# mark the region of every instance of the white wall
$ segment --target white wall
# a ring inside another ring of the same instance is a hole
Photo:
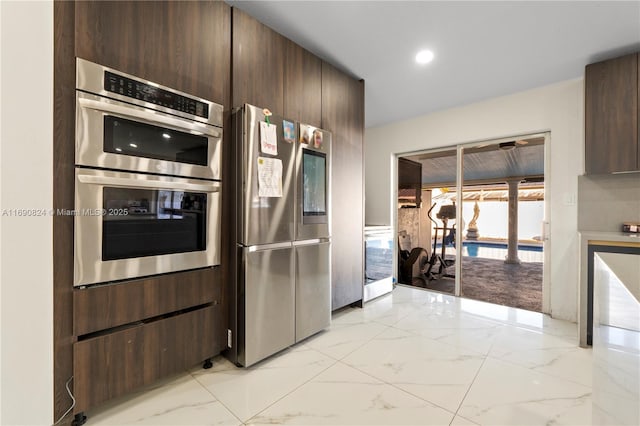
[[[0,217],[0,383],[0,424],[51,424],[53,419],[53,351],[52,218],[48,215],[37,217],[22,217],[1,215],[11,209],[49,209],[52,203],[53,77],[53,2],[24,2],[0,1]]]
[[[577,321],[578,291],[578,247],[576,195],[577,191],[577,176],[583,173],[583,125],[584,121],[583,104],[583,79],[576,79],[503,97],[496,98],[455,109],[447,110],[380,127],[366,129],[365,140],[365,168],[366,224],[391,224],[392,211],[395,207],[391,197],[395,183],[394,154],[410,152],[471,142],[547,131],[551,131],[545,188],[550,201],[550,243],[548,247],[552,260],[550,267],[550,310],[553,317],[573,321]]]

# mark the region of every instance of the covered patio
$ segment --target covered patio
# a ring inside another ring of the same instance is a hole
[[[420,154],[405,158],[421,165],[421,203],[414,204],[418,209],[409,209],[411,192],[399,188],[398,196],[400,209],[398,215],[398,232],[404,231],[417,241],[417,247],[423,247],[430,262],[433,251],[444,254],[444,262],[437,262],[448,265],[445,272],[439,273],[414,268],[413,277],[408,284],[455,295],[456,250],[452,242],[454,233],[451,229],[456,214],[443,221],[437,214],[442,206],[463,205],[457,212],[463,217],[458,222],[462,229],[460,296],[540,312],[543,308],[543,257],[542,253],[544,184],[544,137],[533,137],[528,139],[496,144],[487,144],[463,150],[463,180],[461,198],[456,192],[456,152],[452,150]],[[518,216],[534,218],[526,233],[519,227]],[[490,247],[494,244],[502,249],[488,254],[477,251],[477,245]],[[431,217],[419,212],[432,208]],[[537,215],[527,216],[525,210],[535,210]],[[536,256],[529,256],[529,250],[537,251]],[[443,238],[442,232],[448,235],[447,239]],[[417,225],[411,226],[412,219]],[[404,280],[409,281],[405,273]]]
[[[469,298],[538,312],[542,312],[542,284],[543,262],[525,262],[518,264],[509,264],[499,259],[490,259],[467,256],[462,257],[462,282],[461,295]],[[414,278],[411,284],[417,287],[453,294],[455,285],[455,279],[442,277],[438,279],[429,281],[419,278]]]

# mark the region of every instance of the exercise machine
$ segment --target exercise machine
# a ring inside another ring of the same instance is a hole
[[[435,225],[434,230],[433,247],[431,255],[428,261],[429,265],[425,274],[429,280],[438,279],[444,277],[454,279],[455,275],[449,271],[455,264],[455,258],[446,258],[446,246],[452,243],[455,247],[455,222],[450,228],[448,225],[449,220],[455,220],[456,216],[456,207],[454,202],[452,205],[443,205],[435,216],[442,221],[442,226],[438,226],[438,222],[431,215],[437,203],[433,203],[427,214],[429,218]],[[441,245],[439,254],[437,244],[440,237]]]
[[[455,258],[451,259],[446,257],[446,246],[452,244],[455,246],[455,222],[452,226],[448,226],[450,220],[455,220],[456,216],[456,209],[455,204],[442,206],[438,212],[436,217],[442,221],[442,226],[431,216],[432,212],[436,205],[434,202],[427,214],[429,218],[435,225],[434,230],[433,246],[430,255],[427,249],[420,247],[405,249],[404,250],[399,241],[408,236],[399,234],[398,249],[399,259],[399,275],[398,273],[399,282],[414,285],[414,279],[420,279],[425,286],[429,281],[443,278],[453,278],[456,276],[451,271],[455,264]],[[438,251],[438,242],[441,241],[441,246]]]

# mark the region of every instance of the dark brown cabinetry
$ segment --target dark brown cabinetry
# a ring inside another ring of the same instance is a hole
[[[284,115],[284,83],[285,47],[287,40],[282,36],[238,9],[233,9],[233,36],[232,57],[233,77],[232,100],[234,108],[249,103],[264,108],[268,108],[276,115]]]
[[[284,85],[284,116],[297,121],[321,128],[322,82],[321,76],[322,70],[322,61],[317,57],[291,41],[287,41],[285,50]]]
[[[640,85],[639,56],[638,53],[588,65],[585,71],[585,168],[587,174],[598,174],[633,171],[640,171],[640,139],[638,131],[639,113],[638,105]]]
[[[222,295],[221,288],[220,267],[215,267],[165,275],[115,284],[74,290],[74,335],[80,336],[150,318],[207,304],[220,305]],[[217,352],[224,348],[223,333],[217,332]]]
[[[54,419],[58,419],[72,404],[64,385],[73,375],[73,389],[78,399],[74,414],[107,399],[148,384],[165,375],[182,370],[218,353],[226,347],[227,307],[221,268],[217,267],[165,275],[81,290],[73,288],[73,216],[55,216],[53,225],[54,245]],[[138,1],[54,2],[54,81],[55,93],[54,116],[54,208],[72,210],[74,206],[75,58],[79,57],[222,104],[227,115],[231,104],[231,8],[223,2],[211,0],[194,2]],[[129,340],[137,342],[136,353],[130,352]]]
[[[363,259],[364,255],[363,242],[364,217],[363,202],[363,140],[364,118],[364,83],[348,76],[329,64],[323,63],[322,68],[322,127],[332,132],[332,220],[332,309],[335,310],[363,299]]]
[[[52,208],[70,210],[74,209],[74,163],[75,93],[74,6],[72,2],[55,1],[53,5],[54,9],[54,86],[53,185]],[[73,288],[73,216],[53,216],[53,222],[53,301],[54,367],[53,371],[54,419],[58,420],[72,403],[64,386],[73,373]]]
[[[76,56],[197,96],[219,103],[228,108],[230,85],[230,40],[231,34],[230,7],[223,2],[215,1],[183,2],[153,1],[77,1],[75,5],[75,50]]]
[[[147,278],[109,285],[73,290],[74,308],[74,331],[77,341],[73,346],[73,363],[74,389],[77,402],[74,413],[81,412],[109,399],[123,395],[173,373],[182,371],[216,355],[226,348],[225,329],[225,319],[222,303],[222,283],[220,277],[220,266]]]
[[[238,9],[233,9],[233,90],[233,106],[238,107],[246,103],[269,109],[274,113],[293,120],[316,126],[321,125],[321,60],[309,52]]]
[[[208,307],[183,314],[141,323],[107,334],[89,338],[78,342],[74,346],[74,387],[76,399],[75,412],[81,412],[100,403],[127,393],[154,382],[159,378],[182,371],[212,355],[212,348],[215,344],[214,324],[218,319],[214,307]]]

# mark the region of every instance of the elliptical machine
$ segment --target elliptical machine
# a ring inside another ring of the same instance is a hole
[[[407,284],[416,285],[414,280],[415,278],[423,282],[417,286],[425,287],[429,281],[444,278],[455,278],[454,274],[449,272],[455,264],[455,259],[447,259],[445,255],[447,244],[455,244],[455,224],[451,227],[448,226],[448,221],[456,218],[456,209],[455,204],[442,206],[437,214],[437,218],[442,220],[443,226],[438,226],[438,222],[430,215],[437,204],[435,202],[428,211],[427,214],[429,218],[435,225],[435,232],[430,256],[427,250],[421,247],[416,247],[409,250],[405,250],[401,247],[399,235],[398,245],[399,269],[398,274],[399,282]],[[442,240],[440,252],[438,253],[437,243],[439,238]]]
[[[453,205],[443,205],[435,216],[442,221],[443,225],[441,228],[431,215],[432,211],[435,207],[437,203],[433,203],[427,214],[429,218],[435,225],[434,230],[433,247],[431,255],[428,261],[429,265],[425,273],[426,277],[430,280],[438,279],[443,277],[450,278],[455,278],[454,274],[449,272],[449,269],[455,265],[455,258],[451,259],[447,259],[445,255],[446,250],[446,246],[450,243],[455,246],[455,223],[450,228],[448,225],[448,220],[455,220],[456,216],[456,207],[454,201]],[[440,232],[441,234],[441,249],[438,254],[437,245]]]

